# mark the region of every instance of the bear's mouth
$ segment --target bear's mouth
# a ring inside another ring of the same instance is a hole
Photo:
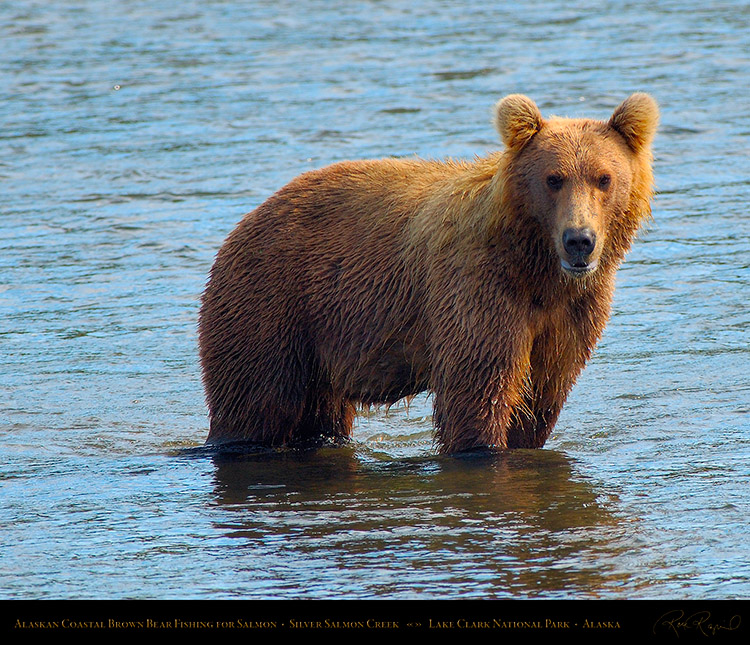
[[[598,259],[590,263],[585,263],[581,261],[571,264],[566,260],[562,258],[561,265],[564,272],[569,275],[577,278],[592,274],[598,268]]]

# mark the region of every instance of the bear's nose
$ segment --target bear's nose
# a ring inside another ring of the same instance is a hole
[[[594,250],[596,243],[596,234],[590,228],[569,228],[564,231],[562,236],[563,246],[566,252],[573,258],[578,258],[583,259],[588,257]]]

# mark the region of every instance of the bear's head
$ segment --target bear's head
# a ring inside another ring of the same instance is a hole
[[[618,258],[623,255],[642,220],[650,215],[650,200],[652,192],[651,145],[658,123],[657,103],[645,93],[632,94],[617,108],[608,121],[554,118],[544,119],[533,101],[521,94],[507,96],[496,104],[494,116],[495,125],[508,150],[505,183],[514,193],[528,215],[537,219],[549,236],[550,248],[554,250],[565,275],[579,277],[594,273],[603,258]]]

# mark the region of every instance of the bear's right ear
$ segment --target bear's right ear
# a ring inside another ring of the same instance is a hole
[[[535,103],[526,96],[519,94],[513,94],[501,99],[494,107],[494,124],[504,143],[510,149],[521,148],[541,129],[544,122],[541,114]]]

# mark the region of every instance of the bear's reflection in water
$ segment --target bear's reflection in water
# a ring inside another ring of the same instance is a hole
[[[623,583],[622,577],[595,566],[602,551],[617,556],[619,537],[630,528],[612,512],[618,501],[576,473],[576,464],[562,453],[548,450],[473,451],[457,456],[396,459],[355,443],[345,447],[303,451],[262,452],[218,451],[213,453],[215,504],[226,512],[215,528],[236,543],[236,549],[247,549],[249,566],[285,562],[286,578],[299,576],[300,588],[326,584],[315,575],[331,575],[331,568],[321,564],[332,557],[355,578],[379,580],[387,569],[396,588],[400,582],[434,591],[470,581],[480,595],[499,598],[505,594],[595,588]]]

